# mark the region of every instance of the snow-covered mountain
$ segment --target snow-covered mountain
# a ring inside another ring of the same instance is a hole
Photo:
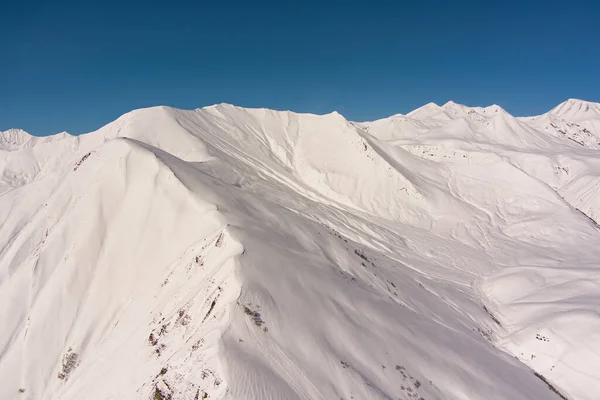
[[[569,99],[545,114],[536,117],[520,118],[526,123],[536,128],[556,136],[563,136],[583,146],[594,149],[600,149],[600,104],[596,103],[587,102],[575,99]]]
[[[76,137],[65,134],[38,139],[16,129],[0,133],[0,358],[0,399],[230,399],[400,399],[404,400],[545,399],[595,400],[600,390],[600,262],[600,159],[596,140],[600,137],[600,105],[571,99],[541,117],[515,118],[498,106],[469,107],[450,102],[440,107],[432,103],[408,114],[365,123],[350,122],[337,113],[322,116],[218,105],[190,111],[161,107],[133,111],[94,132]],[[580,127],[560,132],[568,123]]]

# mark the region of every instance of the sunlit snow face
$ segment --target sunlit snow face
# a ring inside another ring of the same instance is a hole
[[[431,103],[410,113],[367,123],[352,123],[337,113],[322,116],[240,108],[225,104],[189,111],[161,107],[134,111],[95,132],[78,137],[63,135],[39,139],[18,130],[0,133],[0,303],[0,346],[1,398],[60,399],[152,398],[157,399],[377,399],[381,398],[442,399],[480,398],[541,399],[557,395],[580,400],[595,400],[598,387],[596,344],[598,291],[600,163],[597,153],[600,115],[597,104],[571,100],[536,118],[515,118],[499,107],[470,107],[450,102],[441,107]]]

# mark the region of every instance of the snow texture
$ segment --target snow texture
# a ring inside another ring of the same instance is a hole
[[[75,137],[65,133],[41,139],[15,129],[0,134],[0,399],[290,400],[294,399],[507,400],[555,399],[596,400],[600,391],[600,150],[600,104],[570,99],[542,116],[515,118],[498,106],[470,107],[450,102],[442,106],[430,103],[410,113],[371,122],[353,123],[337,113],[320,116],[220,104],[191,111],[160,107],[133,111],[92,133]]]

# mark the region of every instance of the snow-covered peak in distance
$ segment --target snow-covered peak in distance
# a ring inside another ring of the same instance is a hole
[[[503,112],[507,112],[499,106],[495,104],[490,106],[484,107],[471,107],[456,103],[452,101],[449,101],[441,107],[443,109],[452,113],[456,115],[462,115],[470,113],[477,113],[489,116],[493,116],[495,114]]]
[[[19,129],[11,129],[4,131],[0,131],[0,149],[8,151],[20,148],[28,143],[32,140],[32,136],[23,130]]]
[[[132,111],[92,133],[79,136],[58,135],[38,140],[19,132],[2,133],[8,146],[0,148],[0,341],[0,399],[171,399],[280,400],[378,399],[595,400],[600,389],[600,357],[589,349],[598,348],[600,260],[600,162],[597,151],[493,106],[482,108],[448,103],[443,106],[428,105],[409,114],[356,125],[337,113],[318,115],[218,105],[192,110],[158,107]]]
[[[442,107],[432,102],[430,102],[406,114],[407,117],[415,119],[423,119],[430,118],[437,115],[443,111]]]
[[[12,151],[26,148],[30,148],[39,143],[46,143],[54,140],[58,140],[68,135],[68,133],[64,132],[54,135],[43,137],[39,137],[33,136],[21,129],[9,129],[5,131],[0,131],[0,150],[8,151]]]
[[[538,116],[518,118],[519,120],[539,130],[543,131],[552,136],[565,138],[582,146],[593,149],[600,149],[600,107],[600,103],[591,102],[575,99],[569,99],[555,107],[547,113]]]
[[[593,119],[600,120],[600,103],[595,103],[577,99],[569,99],[549,111],[549,114],[573,122],[578,122]]]
[[[388,141],[419,137],[422,141],[431,138],[436,140],[442,137],[455,139],[464,141],[466,146],[474,147],[479,145],[486,147],[488,143],[492,143],[521,148],[527,147],[534,148],[541,145],[548,140],[547,135],[530,129],[499,106],[495,105],[484,107],[470,107],[450,101],[440,107],[432,102],[409,113],[403,118],[390,117],[367,123],[362,124],[361,127],[377,138]]]
[[[477,114],[490,117],[499,113],[506,113],[499,105],[493,105],[485,107],[471,107],[460,104],[453,101],[449,101],[442,106],[440,106],[432,102],[431,102],[412,111],[405,115],[406,117],[416,120],[425,120],[429,119],[448,120],[465,117],[470,114]]]

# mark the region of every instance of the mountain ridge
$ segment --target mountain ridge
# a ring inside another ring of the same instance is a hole
[[[500,110],[508,114],[503,108],[495,104],[483,107],[479,106],[472,107],[449,100],[441,106],[433,102],[428,103],[405,114],[398,113],[393,115],[375,120],[365,121],[351,121],[357,124],[367,124],[396,117],[403,118],[409,117],[410,114],[421,109],[450,109],[454,107],[469,110]],[[536,118],[549,113],[558,114],[562,110],[563,113],[570,108],[593,110],[598,113],[597,117],[600,117],[600,103],[573,98],[570,98],[554,107],[547,112],[539,115],[515,117],[525,119]],[[324,114],[320,114],[305,112],[300,113],[289,110],[279,110],[257,107],[245,107],[237,106],[231,103],[222,102],[194,109],[187,109],[187,111],[216,109],[220,107],[233,107],[238,109],[268,111],[279,113],[291,113],[301,115],[324,116],[335,114],[344,116],[336,111]],[[65,131],[54,134],[43,136],[32,135],[24,130],[17,128],[11,128],[4,131],[0,131],[0,136],[6,137],[14,135],[26,137],[43,138],[61,135],[76,136]],[[163,105],[144,107],[130,111],[118,117],[115,121],[139,111],[156,109],[175,110],[186,110],[171,106]],[[112,123],[110,122],[104,125]]]
[[[7,326],[0,334],[0,375],[14,383],[0,386],[0,398],[61,399],[166,398],[265,399],[543,399],[566,398],[592,400],[598,386],[594,374],[600,359],[586,349],[597,344],[592,334],[600,322],[596,314],[600,231],[588,218],[597,218],[600,169],[595,150],[549,134],[495,108],[467,109],[458,117],[393,118],[411,123],[352,123],[336,112],[321,116],[221,104],[193,110],[157,107],[132,111],[90,134],[64,137],[13,151],[0,150],[0,320]]]

